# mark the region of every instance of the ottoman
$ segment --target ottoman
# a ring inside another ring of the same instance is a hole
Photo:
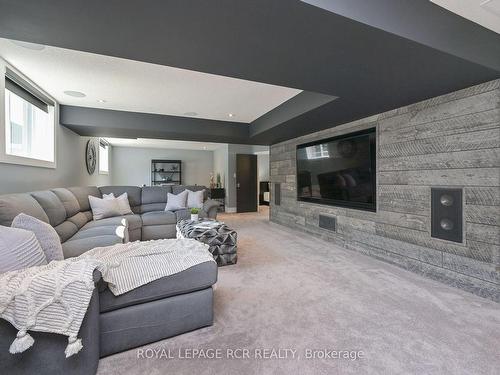
[[[209,250],[213,256],[218,266],[236,264],[237,260],[237,235],[236,231],[228,227],[225,223],[210,219],[205,219],[201,221],[181,220],[177,223],[177,238],[191,238],[209,245]]]

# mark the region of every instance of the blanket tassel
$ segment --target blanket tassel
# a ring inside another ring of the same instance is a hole
[[[9,349],[10,354],[14,354],[21,353],[30,348],[34,343],[34,339],[24,330],[20,330],[17,334],[16,338],[12,343]]]
[[[81,340],[82,339],[78,339],[74,336],[70,336],[69,338],[68,336],[68,344],[65,350],[66,359],[67,358],[78,353],[83,347]]]

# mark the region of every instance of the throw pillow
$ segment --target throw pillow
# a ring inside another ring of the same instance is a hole
[[[177,195],[169,193],[167,195],[167,202],[166,206],[165,211],[173,211],[187,208],[187,204],[188,192],[189,191],[185,190]]]
[[[11,226],[14,228],[24,229],[34,233],[45,255],[47,262],[54,260],[63,260],[64,258],[60,238],[56,231],[51,225],[31,216],[21,213],[14,218]]]
[[[47,261],[44,253],[34,233],[23,229],[0,226],[0,272],[5,272],[12,271],[34,266],[46,265]]]
[[[120,207],[116,199],[103,199],[99,198],[89,195],[88,197],[92,212],[93,216],[93,220],[98,220],[110,217],[116,216],[120,216]]]
[[[186,190],[188,192],[187,205],[188,208],[196,208],[203,209],[204,195],[205,190],[198,191],[194,191]]]
[[[120,210],[121,215],[133,214],[129,203],[128,196],[127,192],[124,193],[117,197],[114,196],[114,193],[106,194],[103,195],[103,199],[117,199]]]

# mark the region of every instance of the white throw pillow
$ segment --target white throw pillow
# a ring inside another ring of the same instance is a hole
[[[22,269],[34,266],[46,265],[47,261],[44,253],[34,233],[23,229],[0,226],[0,273]]]
[[[201,209],[203,208],[204,196],[204,190],[194,192],[196,191],[185,190],[188,192],[187,205],[188,208],[197,208]]]
[[[24,229],[34,233],[45,255],[47,262],[54,260],[62,260],[64,259],[62,247],[59,236],[56,231],[51,225],[31,216],[21,213],[14,218],[11,226],[14,228]]]
[[[169,193],[167,195],[167,202],[166,206],[165,211],[173,211],[187,208],[187,204],[188,192],[189,191],[185,190],[177,195]]]
[[[126,192],[117,197],[114,196],[114,193],[106,194],[103,195],[103,199],[117,199],[120,210],[121,215],[133,214],[133,213],[130,206],[128,198],[128,194]]]
[[[89,195],[88,197],[92,212],[93,216],[93,220],[98,220],[110,217],[121,216],[120,211],[120,207],[116,199],[103,199],[99,198]]]

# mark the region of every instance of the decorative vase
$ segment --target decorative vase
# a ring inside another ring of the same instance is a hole
[[[191,214],[191,220],[194,221],[198,221],[199,219],[199,214]]]

